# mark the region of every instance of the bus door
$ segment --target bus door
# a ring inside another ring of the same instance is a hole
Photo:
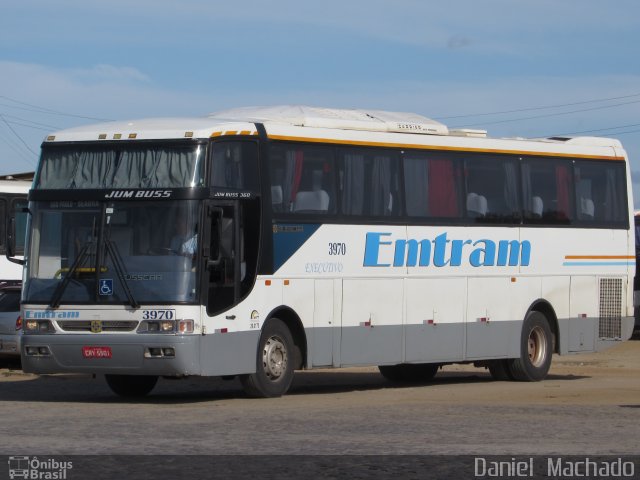
[[[251,289],[255,280],[259,237],[259,210],[258,199],[220,201],[211,201],[207,203],[206,213],[204,245],[204,255],[206,263],[206,296],[207,314],[211,316],[229,309],[238,303]]]
[[[255,138],[225,139],[214,139],[210,149],[212,199],[207,202],[205,220],[203,253],[206,263],[204,283],[207,314],[211,316],[227,310],[237,304],[250,291],[255,281],[261,225],[258,166],[258,142]]]

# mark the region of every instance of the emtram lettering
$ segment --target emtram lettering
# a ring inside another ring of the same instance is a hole
[[[528,266],[531,258],[531,245],[529,241],[509,240],[501,240],[497,242],[489,239],[449,239],[446,232],[442,233],[431,239],[398,239],[392,241],[392,233],[384,232],[367,232],[365,242],[364,267],[404,267],[426,267],[432,265],[439,268],[448,266],[457,267],[466,264],[476,267],[507,266]]]

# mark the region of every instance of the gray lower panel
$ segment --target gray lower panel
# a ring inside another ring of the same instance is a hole
[[[520,351],[521,320],[479,323],[453,323],[430,325],[355,327],[341,328],[341,365],[378,365],[404,363],[427,363],[450,362],[496,358],[519,357]],[[322,356],[317,350],[312,356]]]
[[[251,373],[255,371],[259,331],[200,336],[146,335],[101,335],[96,337],[87,335],[22,335],[22,365],[25,372],[42,374],[53,373],[92,373],[154,375],[199,375],[212,376]],[[494,358],[514,358],[520,355],[521,321],[487,323],[392,326],[369,326],[327,329],[318,329],[319,339],[309,351],[311,365],[324,366],[333,357],[333,366],[394,364],[407,362],[418,363],[439,363]],[[597,339],[598,319],[559,319],[560,353],[601,350],[611,347],[631,337],[635,318],[626,316],[622,321],[620,339]],[[82,352],[83,346],[107,346],[112,348],[112,358],[84,358]],[[176,353],[175,358],[144,358],[144,352],[146,347],[173,347]],[[25,346],[47,346],[52,354],[47,356],[25,356]],[[307,337],[313,339],[314,329],[307,329]],[[336,338],[340,338],[340,351],[336,350]]]
[[[601,351],[619,344],[629,339],[633,333],[634,321],[634,317],[624,317],[620,320],[621,326],[621,334],[620,338],[599,338],[599,319],[594,317],[586,317],[584,318],[564,318],[558,319],[559,337],[559,346],[560,354],[565,354]]]
[[[403,363],[403,326],[362,326],[358,327],[341,328],[341,365],[375,365]]]
[[[91,373],[114,374],[156,375],[197,375],[201,372],[199,360],[200,336],[146,335],[114,335],[110,336],[68,335],[24,335],[22,342],[22,367],[25,372],[42,374],[55,373]],[[82,348],[86,346],[110,346],[112,354],[110,358],[84,358]],[[145,358],[144,353],[146,347],[171,347],[175,349],[175,357]],[[35,356],[25,355],[26,346],[48,347],[51,355]]]
[[[200,358],[200,362],[202,370],[202,375],[210,376],[235,375],[239,374],[254,373],[256,369],[258,343],[260,338],[260,331],[237,332],[202,336]]]
[[[583,318],[572,318],[568,319],[568,346],[569,352],[589,352],[595,350],[595,340],[598,328],[598,319],[591,317],[585,317]]]
[[[443,323],[434,325],[408,325],[405,329],[405,336],[406,362],[422,362],[429,363],[453,361],[458,361],[464,358],[465,334],[465,325],[462,323]]]
[[[466,351],[465,360],[471,360],[497,358],[517,358],[520,354],[520,346],[522,327],[522,321],[496,321],[480,322],[473,322],[467,323],[466,334]]]

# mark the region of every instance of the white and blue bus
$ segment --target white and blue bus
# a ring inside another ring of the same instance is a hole
[[[449,130],[445,125],[415,114],[284,106],[234,109],[201,118],[154,119],[93,125],[58,132],[45,139],[35,182],[29,197],[29,221],[22,307],[25,328],[22,355],[23,370],[41,374],[67,372],[103,374],[114,393],[135,397],[151,392],[159,376],[238,376],[249,395],[270,397],[285,394],[297,369],[376,365],[387,379],[398,381],[427,381],[444,365],[463,361],[487,368],[495,378],[537,382],[546,376],[553,355],[602,350],[630,338],[633,327],[633,282],[635,263],[630,174],[625,151],[617,140],[601,138],[490,139],[481,130]]]

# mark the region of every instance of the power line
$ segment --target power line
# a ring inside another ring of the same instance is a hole
[[[462,125],[453,126],[450,128],[462,128],[496,124],[509,123],[525,120],[543,118],[566,115],[577,113],[618,107],[636,103],[640,103],[640,100],[635,100],[630,102],[626,102],[610,105],[580,109],[564,112],[559,112],[547,114],[524,117],[519,118],[495,121]]]
[[[33,155],[37,157],[37,153],[33,151],[19,134],[10,125],[2,114],[0,114],[0,118],[7,126],[11,131],[20,141]]]
[[[609,127],[596,129],[579,131],[552,135],[553,136],[573,135],[585,133],[591,133],[604,131],[608,130],[612,130],[620,128],[627,128],[631,127],[640,126],[640,124],[631,124],[629,125],[625,125],[613,127]]]
[[[56,127],[45,123],[35,122],[27,118],[17,117],[14,115],[8,115],[6,113],[2,114],[7,120],[7,121],[13,125],[20,125],[26,127],[34,128],[38,130],[44,130],[48,132],[61,129],[60,127]]]
[[[606,101],[616,100],[636,97],[640,96],[640,92],[635,94],[599,99],[595,99],[569,103],[532,107],[527,107],[518,109],[502,111],[460,115],[432,117],[437,120],[442,120],[460,118],[482,116],[500,115],[503,114],[523,112],[566,107]]]
[[[34,167],[35,163],[31,157],[27,155],[23,148],[21,148],[19,144],[15,143],[15,141],[5,137],[2,129],[0,129],[0,139],[2,139],[6,145],[12,149],[22,160],[26,161],[30,164],[30,168]]]
[[[5,103],[0,103],[0,105],[9,108],[30,111],[45,114],[62,116],[85,119],[89,120],[102,121],[111,121],[111,119],[107,119],[101,118],[82,115],[73,114],[59,111],[19,101],[1,94],[0,97],[11,102],[15,103],[19,105],[23,105],[23,108],[15,105],[9,105]]]
[[[603,134],[602,136],[608,137],[624,135],[629,134],[636,133],[640,132],[640,129],[636,129],[636,130],[625,131],[621,132],[615,132],[607,134]]]

